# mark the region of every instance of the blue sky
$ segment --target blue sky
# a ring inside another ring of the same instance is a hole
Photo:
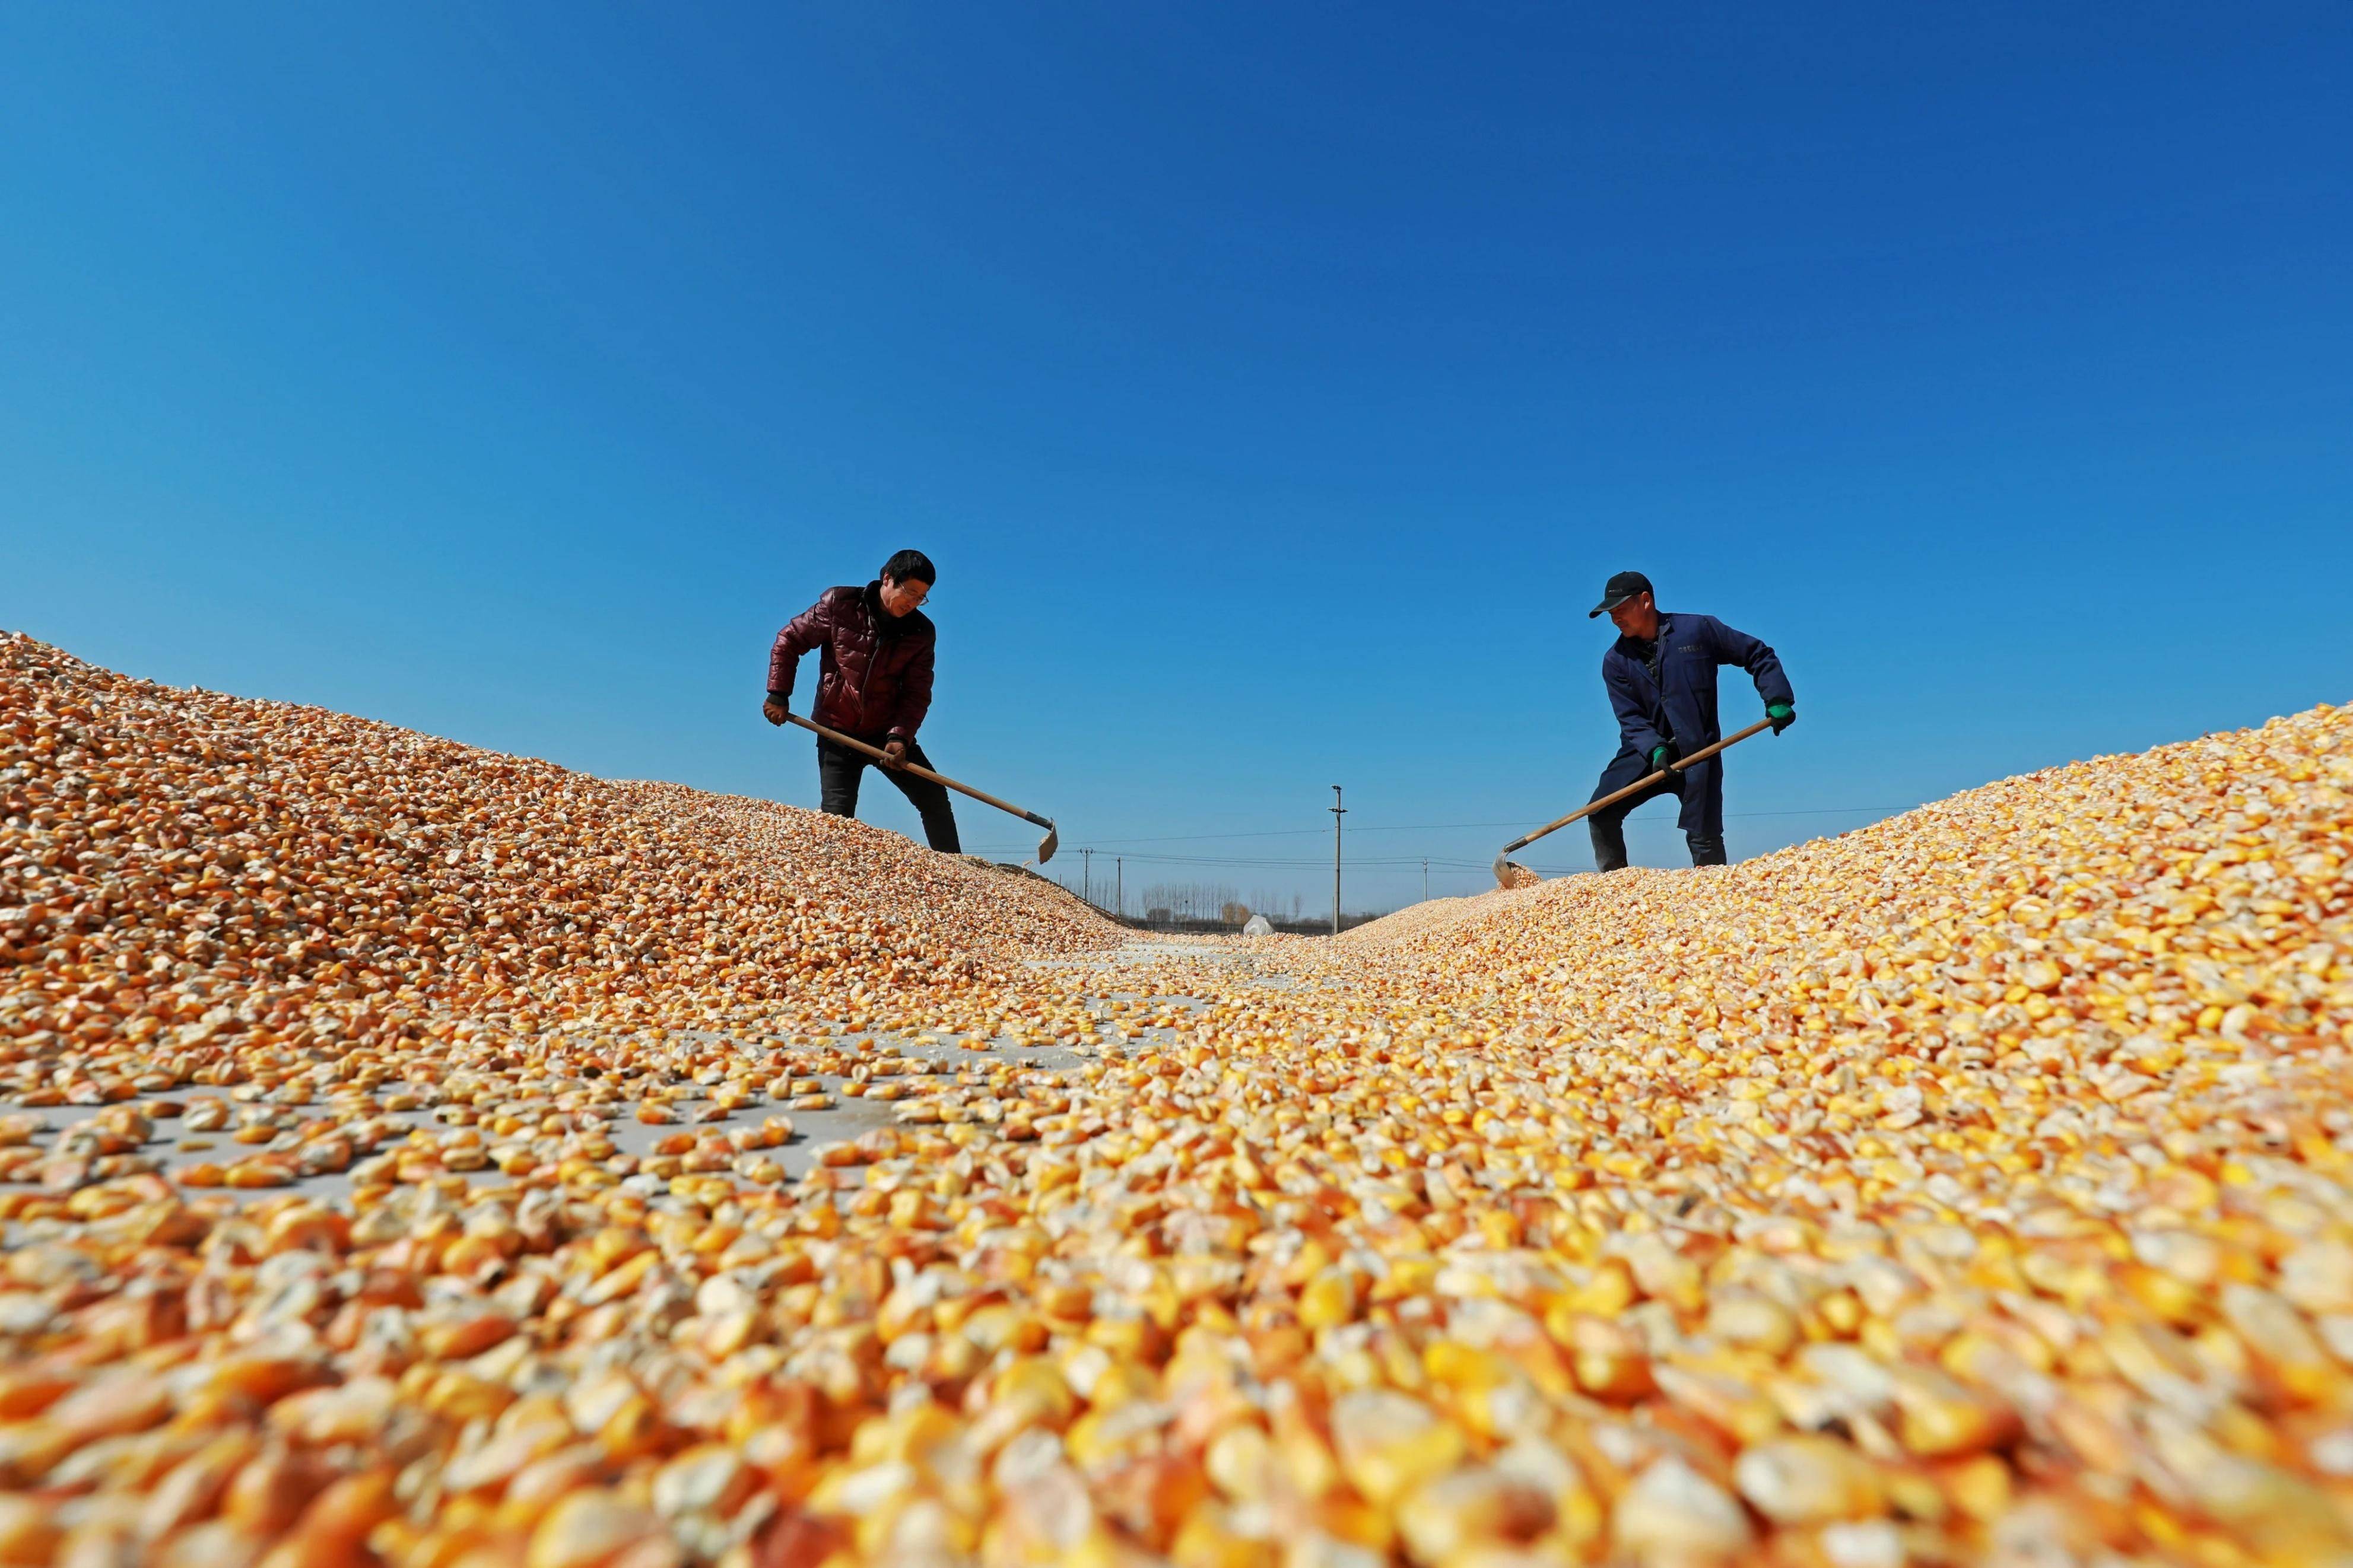
[[[149,678],[324,704],[614,776],[657,776],[813,805],[812,759],[757,720],[767,642],[786,616],[911,542],[939,561],[940,697],[924,740],[941,766],[1060,818],[1065,845],[1127,854],[1126,882],[1198,879],[1328,900],[1329,784],[1348,786],[1352,908],[1435,891],[1471,890],[1498,843],[1580,801],[1615,743],[1586,610],[1610,570],[1648,570],[1669,606],[1712,612],[1778,646],[1799,690],[1800,724],[1730,759],[1733,849],[1754,854],[2011,773],[2353,699],[2344,585],[2353,578],[2353,11],[2342,6],[8,6],[0,26],[0,622]],[[1637,860],[1680,863],[1668,806],[1634,819]],[[1011,854],[1034,836],[974,805],[967,841]],[[1564,871],[1590,864],[1576,828],[1533,857]],[[896,795],[870,784],[871,820],[914,829]]]

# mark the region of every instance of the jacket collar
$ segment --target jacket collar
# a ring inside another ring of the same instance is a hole
[[[1658,629],[1656,637],[1650,642],[1652,647],[1666,644],[1675,616],[1662,610],[1658,616]],[[1620,634],[1616,645],[1618,650],[1630,658],[1639,658],[1635,651],[1646,646],[1642,640]]]
[[[880,579],[869,583],[861,592],[860,600],[867,611],[879,637],[884,638],[894,638],[916,630],[923,619],[919,609],[901,617],[891,616],[881,605]]]

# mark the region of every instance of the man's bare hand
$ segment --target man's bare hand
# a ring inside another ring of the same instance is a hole
[[[888,742],[882,750],[881,765],[895,770],[901,768],[905,762],[906,745],[903,741],[894,739]]]
[[[786,722],[788,711],[785,705],[773,700],[764,702],[762,712],[771,725],[781,725]]]

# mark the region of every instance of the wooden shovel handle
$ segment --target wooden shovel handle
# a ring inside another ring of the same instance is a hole
[[[1771,727],[1769,717],[1644,777],[1521,837],[1504,847],[1500,855],[1506,856],[1599,810],[1646,790],[1667,777],[1670,773],[1682,771]]]
[[[901,762],[898,769],[955,790],[1040,826],[1051,828],[1054,825],[1048,819],[913,762]],[[837,731],[787,710],[786,717],[792,723],[807,730],[825,740],[864,754],[879,763],[884,759],[881,749]]]

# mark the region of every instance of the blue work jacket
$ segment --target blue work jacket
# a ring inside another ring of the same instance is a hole
[[[1773,648],[1709,616],[1661,612],[1659,637],[1655,645],[1620,637],[1604,655],[1601,672],[1628,750],[1645,759],[1662,742],[1672,742],[1685,757],[1722,738],[1717,710],[1717,668],[1735,664],[1747,670],[1765,703],[1795,703],[1791,686]]]

